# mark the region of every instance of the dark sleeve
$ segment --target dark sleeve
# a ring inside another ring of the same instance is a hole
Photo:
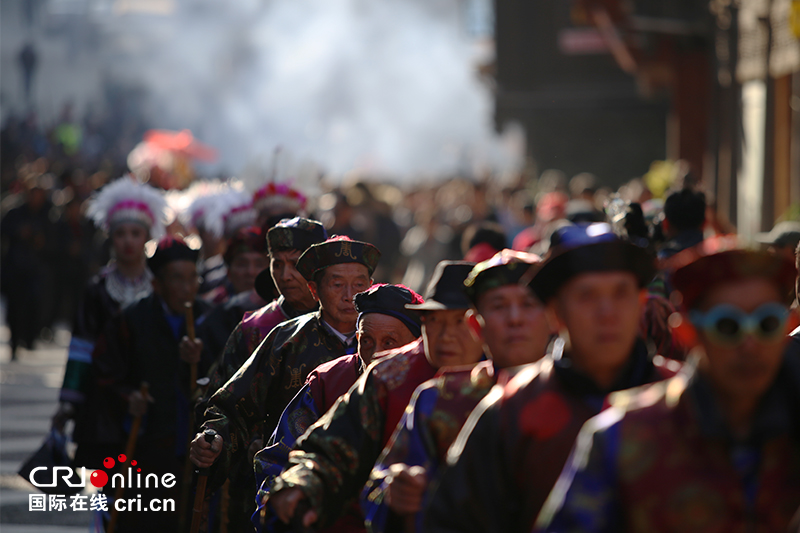
[[[422,466],[429,477],[438,470],[438,462],[434,440],[430,433],[429,418],[438,398],[438,389],[426,382],[416,390],[393,434],[371,471],[369,479],[361,492],[360,505],[367,525],[372,533],[383,533],[391,531],[401,531],[407,517],[396,514],[385,501],[389,485],[390,469],[392,465],[400,463],[410,466]],[[414,518],[418,521],[420,517],[418,513]]]
[[[254,465],[256,484],[258,491],[256,500],[260,511],[264,505],[264,499],[269,493],[269,489],[273,480],[281,473],[288,461],[288,456],[298,440],[313,423],[321,417],[307,382],[285,409],[265,448],[259,451],[254,458]]]
[[[386,390],[374,377],[373,372],[368,370],[343,397],[305,433],[289,456],[287,467],[275,480],[272,487],[273,493],[289,487],[300,487],[308,498],[312,507],[319,513],[321,526],[330,525],[354,502],[368,478],[374,464],[382,450],[382,438],[385,422],[385,412],[382,406]]]
[[[514,490],[514,458],[508,456],[500,430],[500,400],[503,388],[496,386],[481,402],[471,414],[447,455],[447,463],[429,488],[429,496],[426,505],[424,521],[426,532],[445,532],[508,533],[517,530],[515,517],[520,517],[521,501],[518,491]]]
[[[241,458],[255,438],[262,438],[264,428],[265,410],[270,387],[280,367],[284,347],[280,346],[280,339],[276,339],[279,329],[272,332],[223,386],[213,393],[208,402],[201,431],[208,428],[216,430],[223,440],[223,450],[210,470],[212,484],[223,484],[235,455]]]
[[[128,318],[125,313],[121,313],[107,322],[103,332],[98,339],[92,357],[92,362],[98,385],[101,389],[104,397],[115,404],[123,413],[127,411],[128,396],[139,387],[131,384],[131,366],[135,340],[132,336]]]

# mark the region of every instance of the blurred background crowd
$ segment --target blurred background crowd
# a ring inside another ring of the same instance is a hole
[[[286,183],[309,198],[305,211],[323,222],[329,232],[377,244],[384,256],[375,281],[401,282],[420,292],[440,259],[484,259],[503,247],[545,253],[552,230],[563,222],[610,220],[622,232],[663,254],[685,246],[681,232],[732,233],[774,244],[781,232],[768,234],[777,223],[800,220],[800,4],[792,0],[767,2],[574,0],[545,2],[460,0],[390,2],[383,7],[364,2],[246,2],[237,7],[185,0],[76,2],[38,0],[3,2],[0,186],[2,197],[2,289],[8,322],[18,321],[22,346],[51,337],[59,325],[70,330],[83,286],[111,258],[104,236],[85,216],[86,200],[106,184],[127,173],[168,192],[173,232],[193,232],[180,218],[192,199],[180,192],[209,180],[237,183],[250,195],[269,182]],[[681,210],[678,223],[664,226],[666,198],[684,189],[701,194],[705,215],[699,222]]]

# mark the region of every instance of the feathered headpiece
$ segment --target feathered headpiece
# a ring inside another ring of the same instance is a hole
[[[307,198],[299,191],[284,183],[275,183],[271,182],[256,191],[253,196],[253,207],[259,213],[267,213],[271,215],[290,213],[297,215],[302,215],[306,206]]]
[[[164,234],[165,213],[166,203],[161,192],[151,186],[139,183],[126,176],[119,179],[103,187],[90,202],[86,215],[93,220],[95,224],[109,233],[116,224],[126,222],[137,222],[148,228],[151,238],[158,238]]]
[[[230,238],[239,228],[254,225],[256,214],[252,207],[251,197],[243,191],[232,189],[223,193],[212,195],[212,200],[203,214],[203,227],[218,238]]]
[[[212,205],[216,202],[219,195],[225,194],[234,189],[239,188],[239,184],[231,184],[218,181],[203,181],[194,183],[191,187],[183,192],[186,199],[185,206],[181,213],[181,221],[184,226],[188,228],[195,228],[199,230],[207,230],[205,223],[206,215],[211,211]]]

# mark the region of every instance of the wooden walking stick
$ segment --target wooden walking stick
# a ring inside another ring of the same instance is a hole
[[[194,322],[192,302],[187,302],[184,304],[185,308],[186,324],[187,336],[191,341],[195,341],[196,335]],[[191,396],[193,397],[197,389],[198,369],[197,363],[191,363],[190,368],[190,388]]]
[[[179,505],[179,531],[185,531],[185,521],[187,514],[187,506],[189,502],[189,494],[191,487],[192,464],[189,455],[189,449],[194,436],[195,428],[194,406],[195,398],[197,391],[198,367],[197,363],[190,363],[190,384],[189,406],[188,437],[187,450],[183,474]],[[186,321],[186,330],[188,338],[194,342],[196,338],[192,302],[184,302]]]
[[[125,450],[125,454],[128,459],[132,458],[135,451],[138,435],[141,425],[143,415],[137,415],[133,420],[130,431]],[[106,533],[114,533],[118,519],[118,513],[116,505],[112,505],[109,523],[106,529]],[[148,396],[149,386],[146,382],[142,382],[140,389],[140,393],[146,402]],[[115,492],[114,501],[122,498],[124,491],[124,484],[121,483]]]
[[[208,468],[202,468],[198,470],[198,474],[194,504],[192,512],[191,533],[198,533],[202,520],[208,474]],[[213,443],[217,433],[214,429],[206,429],[203,433],[204,440],[209,444]]]

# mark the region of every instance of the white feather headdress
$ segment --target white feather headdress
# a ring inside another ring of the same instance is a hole
[[[158,239],[165,233],[166,205],[162,192],[148,185],[138,183],[128,176],[124,176],[104,186],[90,202],[86,215],[93,220],[95,224],[109,233],[115,224],[125,222],[139,222],[148,228],[151,239]]]
[[[213,181],[196,181],[187,189],[181,192],[182,197],[179,206],[176,206],[176,210],[179,211],[179,218],[184,227],[190,229],[205,230],[205,216],[214,202],[217,195],[223,194],[238,186],[236,185],[217,180]]]
[[[203,225],[205,229],[218,238],[229,238],[241,227],[249,226],[255,224],[256,214],[252,207],[252,200],[249,194],[241,190],[231,189],[227,191],[211,195],[212,200],[203,214]]]

